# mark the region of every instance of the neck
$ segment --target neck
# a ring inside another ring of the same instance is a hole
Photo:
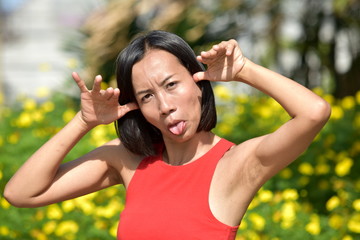
[[[164,161],[171,165],[177,166],[184,165],[193,161],[197,159],[203,155],[213,147],[218,141],[219,137],[210,132],[199,132],[189,140],[184,142],[178,142],[168,141],[164,140],[165,144],[165,150],[163,156]]]

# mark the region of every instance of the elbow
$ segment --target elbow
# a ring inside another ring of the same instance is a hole
[[[20,196],[14,191],[9,187],[6,186],[3,193],[3,197],[13,206],[15,207],[22,208],[31,207],[27,201],[26,201],[24,197]]]
[[[320,99],[313,103],[313,104],[309,112],[309,117],[311,121],[323,125],[327,122],[331,114],[331,107],[329,103],[323,99]]]
[[[10,189],[8,188],[10,187],[5,187],[3,194],[4,199],[6,199],[8,203],[9,202],[12,206],[19,207],[23,207],[23,204],[21,202],[19,197],[16,197],[16,194]]]

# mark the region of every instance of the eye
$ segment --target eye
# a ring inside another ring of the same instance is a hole
[[[149,94],[144,95],[141,99],[142,102],[148,102],[152,96],[153,95],[149,93]]]
[[[167,89],[171,89],[175,87],[177,84],[177,82],[169,82],[166,86]]]

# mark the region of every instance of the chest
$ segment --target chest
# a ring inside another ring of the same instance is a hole
[[[205,164],[204,166],[198,163],[183,167],[175,167],[166,165],[162,162],[155,161],[145,166],[140,165],[128,187],[125,208],[121,215],[119,229],[119,234],[122,235],[134,227],[133,222],[137,225],[144,226],[149,232],[153,233],[156,239],[160,236],[169,236],[173,239],[174,234],[183,237],[180,239],[189,239],[198,234],[201,239],[211,239],[215,236],[225,239],[231,239],[236,235],[237,226],[233,227],[225,224],[217,219],[213,214],[209,205],[209,193],[211,184],[215,170],[217,164]],[[202,236],[207,233],[210,236]],[[226,236],[231,238],[222,238]]]

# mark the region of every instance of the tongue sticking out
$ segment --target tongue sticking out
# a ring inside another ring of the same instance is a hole
[[[174,135],[178,135],[182,134],[182,131],[183,133],[185,126],[185,124],[182,120],[181,122],[177,122],[179,123],[173,125],[169,127],[170,132],[174,134]]]

